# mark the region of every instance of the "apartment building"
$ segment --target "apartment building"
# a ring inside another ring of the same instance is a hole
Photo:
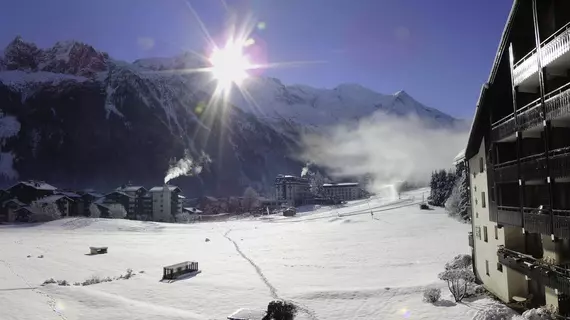
[[[148,191],[152,200],[152,220],[162,222],[171,222],[175,220],[175,216],[182,213],[182,199],[184,198],[181,194],[180,188],[170,185],[165,185],[163,186],[157,186],[152,188]]]
[[[306,199],[310,198],[311,195],[310,190],[309,180],[305,178],[288,175],[278,175],[275,180],[275,184],[276,200],[281,200],[286,201],[289,205],[294,206],[302,204]]]
[[[478,101],[475,118],[472,125],[465,156],[469,169],[473,229],[468,241],[472,247],[475,273],[487,289],[506,302],[512,302],[514,296],[527,298],[530,307],[549,305],[556,308],[561,315],[570,316],[570,76],[570,0],[515,0],[506,24],[488,81],[484,84]]]
[[[363,191],[360,187],[359,183],[353,182],[348,182],[346,183],[327,183],[323,184],[323,189],[325,196],[342,200],[347,201],[361,199],[363,196]]]

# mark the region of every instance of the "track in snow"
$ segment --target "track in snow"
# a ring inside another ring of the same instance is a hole
[[[225,238],[233,244],[236,250],[240,256],[251,264],[260,278],[268,288],[273,299],[278,299],[283,300],[278,294],[276,289],[269,281],[263,273],[260,267],[241,250],[239,246],[228,234],[233,230],[229,229],[224,235]],[[293,301],[299,310],[300,310],[309,316],[313,320],[318,320],[318,318],[313,311],[297,302]]]

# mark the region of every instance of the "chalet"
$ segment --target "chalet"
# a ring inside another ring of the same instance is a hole
[[[135,197],[121,191],[114,191],[105,195],[104,195],[101,202],[106,205],[113,204],[118,204],[122,205],[125,209],[127,213],[127,217],[135,218]]]
[[[170,185],[166,185],[162,186],[157,186],[150,189],[149,191],[152,201],[152,218],[154,221],[169,222],[174,221],[174,217],[182,212],[182,202],[180,196],[181,191],[178,187]]]
[[[15,221],[20,222],[43,222],[41,221],[36,221],[32,218],[35,216],[43,216],[41,211],[34,207],[30,206],[23,206],[14,211],[16,216]]]
[[[487,290],[505,302],[522,301],[529,307],[546,306],[566,317],[570,315],[570,217],[570,102],[570,0],[515,0],[505,26],[488,80],[483,86],[478,100],[465,154],[469,174],[472,221],[472,231],[468,236],[473,255],[474,273]]]
[[[30,180],[28,181],[21,181],[9,188],[7,190],[11,197],[16,198],[21,201],[28,204],[35,200],[46,196],[55,194],[57,188],[53,186],[42,181],[36,181]]]
[[[152,200],[150,196],[147,196],[148,190],[142,186],[124,185],[120,186],[114,191],[122,192],[130,196],[129,203],[129,210],[126,206],[127,212],[127,219],[147,220],[146,218],[152,215]]]
[[[70,209],[69,216],[76,216],[83,215],[84,210],[83,205],[84,205],[83,201],[82,196],[75,192],[67,190],[60,190],[56,191],[57,196],[58,195],[63,195],[74,201],[71,204]]]
[[[27,205],[15,198],[12,198],[1,203],[2,210],[0,212],[0,222],[12,222],[16,221],[17,214],[16,211],[21,208]]]
[[[82,203],[81,207],[83,208],[83,213],[81,213],[85,216],[90,216],[91,214],[89,210],[91,204],[103,198],[103,195],[92,191],[83,191],[78,193],[81,197],[81,203]]]

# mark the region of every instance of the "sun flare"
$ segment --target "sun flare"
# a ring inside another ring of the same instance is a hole
[[[244,44],[232,41],[228,41],[224,48],[216,48],[212,53],[209,60],[211,64],[211,69],[213,77],[217,80],[218,86],[222,89],[229,89],[234,84],[239,85],[249,76],[247,70],[251,68],[251,65],[247,57],[243,52]]]

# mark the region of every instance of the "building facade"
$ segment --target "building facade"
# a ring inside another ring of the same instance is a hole
[[[363,196],[362,188],[361,190],[359,183],[337,183],[331,184],[327,183],[323,185],[323,190],[326,197],[334,198],[346,201],[361,199]]]
[[[570,2],[565,0],[515,0],[504,30],[490,75],[481,92],[465,155],[469,168],[472,221],[472,232],[469,239],[473,254],[475,274],[487,289],[506,302],[512,302],[514,296],[527,297],[530,306],[552,305],[562,315],[570,316],[570,91]]]
[[[152,187],[149,191],[152,201],[152,218],[154,221],[167,222],[174,222],[177,215],[182,213],[182,205],[181,191],[178,187],[169,185]]]
[[[275,181],[275,192],[276,200],[281,200],[286,201],[288,205],[292,206],[296,206],[301,204],[307,199],[311,197],[310,189],[309,180],[305,178],[298,177],[290,175],[278,175]]]
[[[148,220],[151,214],[152,209],[147,208],[151,201],[150,197],[145,197],[147,194],[147,190],[143,186],[123,185],[115,190],[121,192],[129,196],[129,204],[127,218],[129,219],[144,220]]]

